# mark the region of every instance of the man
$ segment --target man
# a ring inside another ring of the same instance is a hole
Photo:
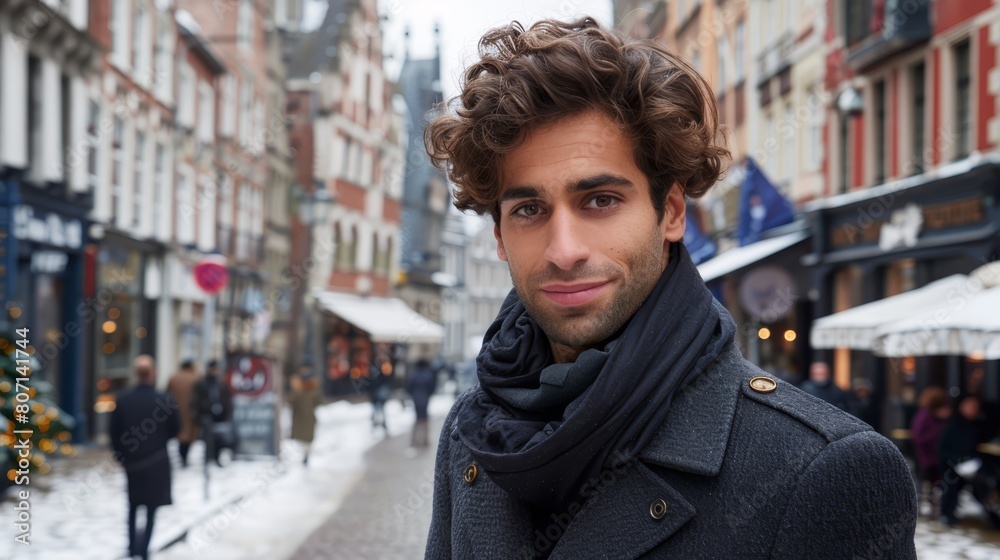
[[[469,68],[454,111],[438,116],[424,132],[430,156],[456,185],[456,207],[493,215],[498,256],[508,263],[514,287],[487,333],[477,362],[479,383],[460,397],[446,419],[438,448],[432,521],[426,558],[914,558],[916,496],[906,463],[895,446],[863,423],[766,374],[742,358],[734,344],[735,323],[707,290],[681,241],[685,225],[685,196],[699,197],[718,180],[726,151],[721,145],[713,94],[693,69],[656,45],[629,41],[587,19],[569,23],[544,21],[526,30],[515,24],[488,32],[480,44],[481,59]]]
[[[167,386],[167,391],[177,403],[180,415],[181,428],[178,435],[179,451],[183,467],[187,467],[187,459],[192,443],[198,438],[198,425],[193,409],[193,391],[200,379],[193,360],[185,360],[181,365],[178,371],[171,376]]]
[[[850,406],[849,395],[832,382],[829,367],[825,362],[815,362],[810,365],[809,377],[801,383],[800,388],[807,393],[831,404],[843,410],[848,410]]]
[[[221,377],[217,360],[213,359],[207,362],[205,376],[194,386],[193,411],[198,420],[202,436],[206,443],[206,452],[205,461],[214,460],[217,466],[222,466],[220,459],[222,449],[227,448],[235,450],[236,434],[233,422],[233,411],[232,394],[226,383]]]
[[[989,521],[994,528],[1000,528],[1000,518],[989,498],[989,486],[979,472],[965,473],[965,477],[959,475],[959,464],[979,457],[977,446],[988,438],[983,437],[981,415],[981,401],[978,395],[965,395],[957,403],[955,413],[951,414],[940,435],[938,452],[941,463],[943,490],[940,521],[947,526],[955,526],[960,522],[956,512],[961,489],[971,483],[973,496],[984,506]]]
[[[147,558],[150,538],[153,530],[156,508],[171,504],[171,469],[166,442],[177,435],[180,427],[180,420],[176,405],[169,395],[154,390],[155,374],[153,357],[140,354],[132,363],[137,386],[119,395],[110,421],[110,438],[118,461],[122,463],[126,470],[129,505],[129,554],[133,557]],[[137,523],[137,513],[140,506],[145,508],[145,525],[140,528]]]

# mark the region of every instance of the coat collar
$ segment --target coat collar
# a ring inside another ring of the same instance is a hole
[[[705,476],[715,476],[719,473],[725,453],[740,391],[741,376],[734,373],[744,370],[745,361],[734,344],[729,345],[712,367],[677,394],[662,426],[639,456],[641,460],[664,467]]]

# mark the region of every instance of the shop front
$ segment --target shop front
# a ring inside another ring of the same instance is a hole
[[[840,195],[808,205],[805,209],[811,220],[815,239],[814,251],[805,261],[813,267],[814,286],[818,295],[816,328],[809,342],[819,357],[831,363],[836,383],[846,390],[862,385],[871,386],[878,409],[876,429],[904,440],[921,391],[929,385],[944,387],[953,398],[976,391],[987,401],[1000,402],[1000,396],[992,385],[979,383],[983,370],[992,370],[995,379],[998,362],[959,353],[929,354],[915,347],[910,355],[894,351],[890,357],[876,347],[878,327],[894,318],[903,319],[954,295],[951,290],[938,297],[929,294],[934,289],[971,272],[998,257],[1000,222],[1000,160],[986,158],[957,162],[937,170],[933,177],[919,175],[867,190]],[[888,298],[907,293],[904,305],[893,305]],[[882,306],[860,306],[886,299]]]
[[[443,327],[418,314],[400,299],[361,296],[332,292],[320,292],[316,297],[318,331],[320,364],[324,375],[324,391],[329,396],[363,396],[372,384],[371,375],[388,376],[390,385],[399,386],[402,382],[406,365],[420,359],[430,359],[437,354],[444,334]],[[313,345],[306,344],[307,353]],[[307,332],[307,338],[313,335]]]
[[[139,241],[112,231],[107,231],[98,248],[94,260],[94,319],[91,372],[88,376],[88,400],[91,404],[92,436],[100,440],[104,433],[115,405],[115,394],[130,384],[132,376],[131,365],[134,359],[141,354],[157,355],[157,305],[160,294],[160,272],[162,265],[162,245]]]
[[[36,360],[32,376],[36,386],[41,383],[51,386],[53,396],[61,409],[77,420],[81,420],[84,340],[88,317],[83,304],[83,282],[87,228],[89,224],[85,209],[30,185],[13,180],[0,181],[0,213],[3,217],[0,227],[0,258],[3,272],[0,278],[5,299],[4,320],[8,328],[30,328],[30,349]]]

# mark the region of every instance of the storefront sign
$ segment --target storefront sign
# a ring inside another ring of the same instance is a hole
[[[14,236],[18,239],[56,247],[78,250],[82,247],[83,235],[83,228],[79,219],[66,219],[54,213],[45,213],[37,211],[31,206],[22,204],[15,207],[13,230]]]
[[[278,451],[278,440],[279,402],[278,387],[274,381],[271,360],[262,356],[243,355],[235,357],[227,374],[227,382],[233,393],[233,418],[238,436],[236,455],[276,455]]]
[[[931,232],[981,224],[986,218],[983,208],[983,196],[977,196],[969,198],[922,207],[913,203],[891,213],[879,204],[877,213],[858,208],[855,219],[831,227],[828,239],[831,249],[840,249],[860,245],[877,243],[889,248],[912,247],[921,236]]]
[[[34,274],[62,274],[65,270],[69,255],[65,252],[53,251],[37,251],[32,253],[31,258],[31,272]]]

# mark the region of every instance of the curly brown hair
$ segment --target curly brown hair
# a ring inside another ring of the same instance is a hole
[[[461,93],[440,108],[440,115],[426,126],[424,133],[425,146],[433,164],[444,172],[455,185],[455,207],[482,215],[488,211],[499,224],[498,202],[502,180],[503,156],[518,147],[531,128],[596,108],[612,117],[633,141],[636,164],[650,181],[651,200],[660,220],[663,216],[666,196],[673,183],[679,183],[688,197],[700,197],[719,180],[729,154],[721,131],[715,99],[707,82],[684,61],[651,41],[635,41],[602,26],[590,17],[570,22],[543,19],[526,30],[517,22],[488,31],[479,42],[480,60],[467,69]]]

